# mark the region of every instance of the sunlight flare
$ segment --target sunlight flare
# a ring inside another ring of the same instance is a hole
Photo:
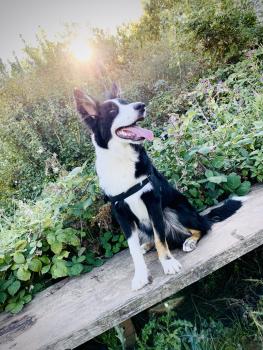
[[[90,46],[86,40],[80,37],[77,37],[71,42],[69,46],[69,50],[74,57],[78,60],[80,61],[84,61],[89,60],[92,54],[92,50]]]

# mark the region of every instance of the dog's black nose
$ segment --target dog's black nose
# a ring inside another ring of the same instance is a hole
[[[145,111],[145,104],[140,102],[139,102],[134,105],[134,109],[137,110],[142,113]]]

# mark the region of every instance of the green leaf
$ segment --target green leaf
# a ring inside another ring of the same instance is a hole
[[[27,281],[29,280],[31,276],[31,272],[24,268],[25,267],[20,267],[17,272],[17,277],[18,279],[23,281]]]
[[[0,304],[4,304],[7,298],[7,293],[3,292],[0,292]]]
[[[13,265],[10,264],[8,265],[4,265],[0,266],[0,272],[5,271],[6,271]]]
[[[62,260],[57,260],[51,268],[51,273],[53,278],[57,278],[64,277],[68,275],[68,270],[66,265],[66,261]]]
[[[115,253],[116,253],[120,251],[120,245],[117,244],[113,247],[112,252]]]
[[[104,261],[103,259],[97,258],[94,262],[94,266],[98,267],[102,265],[103,265]]]
[[[86,259],[87,263],[91,264],[92,265],[94,263],[95,257],[93,252],[90,252],[86,254]]]
[[[252,142],[254,141],[250,138],[245,138],[241,140],[236,143],[238,145],[246,145],[254,143]]]
[[[80,256],[85,252],[86,248],[87,247],[81,247],[78,251],[78,256]]]
[[[105,257],[109,258],[113,256],[113,254],[111,250],[109,249],[107,249],[105,253]]]
[[[214,148],[213,146],[204,146],[200,148],[199,147],[198,152],[201,154],[206,155],[211,152]]]
[[[20,241],[16,242],[15,247],[16,250],[21,250],[25,249],[27,245],[27,241],[25,240],[18,240]]]
[[[47,265],[48,264],[50,264],[50,258],[49,260],[48,256],[42,256],[41,258],[40,256],[40,260],[43,261],[41,262]]]
[[[215,158],[212,161],[212,166],[217,169],[221,168],[222,167],[223,167],[225,159],[224,157],[219,156]]]
[[[47,266],[46,264],[43,268],[42,266],[41,273],[43,274],[47,273],[50,269],[51,265],[49,263]]]
[[[62,243],[66,243],[68,240],[68,238],[66,232],[63,232],[61,229],[60,232],[57,234],[56,239],[58,241]]]
[[[240,186],[235,192],[237,195],[241,196],[246,195],[249,191],[251,187],[251,183],[248,181],[244,181]]]
[[[80,244],[80,240],[75,234],[71,234],[73,235],[69,236],[69,244],[71,244],[73,246],[79,246]]]
[[[55,232],[52,232],[48,234],[47,237],[47,242],[51,245],[56,241],[56,237],[54,233]]]
[[[27,295],[23,296],[22,300],[24,303],[25,304],[29,303],[32,299],[32,295],[30,294],[25,294]]]
[[[62,250],[62,243],[57,241],[55,241],[55,242],[51,244],[51,249],[54,253],[58,255]]]
[[[14,296],[20,288],[21,284],[21,282],[17,280],[13,282],[8,288],[8,293],[12,296]]]
[[[15,252],[17,253],[15,253],[13,258],[14,258],[15,263],[20,264],[24,263],[25,262],[25,258],[23,254],[21,253]]]
[[[69,275],[72,276],[79,275],[83,270],[83,265],[80,263],[76,263],[78,264],[75,264],[71,267],[69,269]]]
[[[29,269],[34,272],[39,272],[41,270],[42,266],[42,262],[37,258],[33,258],[30,262],[29,265]]]
[[[213,171],[209,170],[206,170],[205,172],[205,176],[208,178],[213,176],[214,175]]]
[[[112,239],[113,242],[117,242],[119,239],[119,235],[114,235]]]
[[[217,175],[219,176],[214,176],[208,177],[208,181],[212,182],[213,183],[219,184],[223,182],[227,182],[227,177],[224,175]]]
[[[233,173],[227,176],[227,184],[230,189],[233,190],[237,189],[241,184],[241,181],[240,176],[234,173]]]
[[[91,198],[89,198],[83,202],[83,209],[85,210],[91,205],[92,205],[93,202]]]
[[[196,197],[198,197],[198,193],[197,189],[193,188],[189,189],[189,194],[190,192],[191,196]]]
[[[86,260],[86,257],[85,256],[81,256],[77,258],[77,262],[81,263],[82,262]]]
[[[7,289],[15,280],[14,276],[11,277],[11,278],[5,281],[1,287],[2,290],[7,290]]]
[[[24,303],[21,301],[20,301],[16,303],[10,303],[6,306],[5,311],[6,311],[10,312],[14,314],[17,313],[22,310]]]
[[[108,231],[103,235],[103,238],[107,241],[112,238],[112,233]]]

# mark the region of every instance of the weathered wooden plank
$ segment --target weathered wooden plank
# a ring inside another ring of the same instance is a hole
[[[17,315],[13,316],[6,314],[0,315],[0,346],[1,350],[14,349],[22,350],[65,349],[71,349],[79,345],[147,308],[157,303],[235,259],[263,244],[263,186],[256,186],[241,209],[234,216],[223,222],[215,224],[212,230],[199,244],[198,248],[191,253],[186,253],[175,251],[174,255],[179,259],[183,267],[180,273],[174,276],[165,276],[162,271],[155,252],[146,255],[147,264],[154,279],[152,284],[136,292],[131,291],[131,281],[133,273],[133,266],[128,250],[118,254],[101,267],[95,269],[90,273],[76,278],[66,279],[47,289],[41,293]]]

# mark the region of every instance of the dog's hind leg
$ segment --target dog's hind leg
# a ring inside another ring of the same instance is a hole
[[[154,233],[154,240],[159,259],[162,265],[165,274],[173,274],[177,273],[181,269],[181,265],[172,255],[167,244],[165,234],[165,227],[162,209],[160,199],[156,197],[152,190],[143,194],[142,197],[143,201],[145,202],[152,225]]]
[[[184,241],[183,246],[183,251],[187,252],[191,252],[192,251],[197,247],[197,244],[201,237],[201,231],[193,229],[189,229],[187,230],[191,233],[191,237],[188,238]]]
[[[146,254],[148,252],[153,248],[154,248],[155,245],[153,241],[148,241],[150,242],[146,242],[141,245],[141,248],[142,254]]]

